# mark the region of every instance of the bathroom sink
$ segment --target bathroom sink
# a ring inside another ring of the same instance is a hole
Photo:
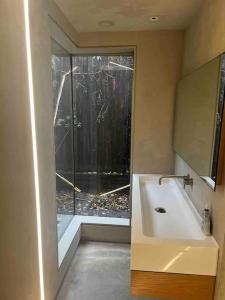
[[[158,182],[161,175],[133,175],[132,196],[132,222],[131,255],[131,270],[191,274],[216,276],[218,253],[218,245],[212,236],[206,237],[201,230],[201,218],[183,189],[176,179],[164,179],[163,184],[159,186]]]

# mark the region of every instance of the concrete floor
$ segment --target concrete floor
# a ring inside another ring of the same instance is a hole
[[[75,256],[58,295],[57,300],[131,300],[131,299],[135,300],[144,299],[142,298],[130,297],[130,272],[129,268],[130,258],[130,245],[113,243],[89,242],[81,242],[78,248]]]

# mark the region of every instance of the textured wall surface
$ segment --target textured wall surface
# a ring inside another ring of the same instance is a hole
[[[46,299],[53,299],[56,291],[56,282],[58,274],[57,239],[57,227],[55,193],[55,170],[54,147],[53,120],[52,101],[53,97],[52,86],[51,61],[51,53],[50,34],[48,28],[48,22],[45,4],[45,0],[29,0],[30,5],[31,39],[32,62],[33,70],[34,92],[37,141],[37,148],[39,175],[41,210],[43,245],[43,254],[44,274]]]
[[[0,239],[1,277],[5,280],[1,280],[0,293],[2,299],[9,300],[15,299],[22,300],[40,300],[37,226],[34,181],[31,121],[26,49],[24,9],[24,1],[14,1],[12,10],[12,3],[3,0],[0,4],[1,63],[0,72],[1,83],[0,96],[1,101],[0,120],[0,128],[1,176],[0,181],[1,195],[0,208],[1,214]],[[29,11],[31,23],[30,29],[34,90],[35,112],[37,136],[37,145],[40,188],[41,210],[43,242],[43,253],[46,294],[46,299],[53,299],[56,291],[57,269],[57,248],[55,194],[55,187],[52,112],[52,97],[50,59],[50,36],[48,32],[47,16],[43,1],[29,0]]]
[[[37,243],[37,233],[35,203],[31,127],[27,66],[24,13],[23,1],[15,1],[12,10],[12,3],[6,0],[0,1],[0,29],[1,49],[0,76],[1,80],[0,87],[0,101],[1,105],[0,114],[0,163],[1,167],[0,182],[0,189],[1,193],[0,208],[1,215],[0,222],[0,263],[1,267],[0,296],[1,299],[10,300],[14,299],[23,300],[40,300]]]
[[[225,26],[224,22],[225,16],[225,2],[222,0],[213,0],[215,1],[206,0],[199,13],[194,19],[191,25],[186,33],[185,42],[184,58],[183,67],[183,74],[187,74],[215,57],[225,51]]]
[[[172,133],[173,121],[174,99],[176,84],[180,76],[181,63],[183,52],[183,31],[162,31],[124,32],[80,33],[76,32],[60,10],[49,0],[49,13],[60,28],[64,30],[77,46],[93,48],[96,47],[114,47],[118,46],[125,47],[134,47],[136,63],[134,88],[135,92],[134,96],[133,111],[132,167],[134,173],[171,173],[173,169]]]
[[[132,45],[136,46],[136,57],[135,90],[133,108],[133,146],[132,161],[134,173],[171,173],[173,168],[172,133],[173,119],[174,99],[176,84],[179,78],[182,53],[183,37],[182,32],[176,31],[161,31],[155,32],[91,33],[81,33],[79,41],[79,45],[83,47],[126,46]]]
[[[65,15],[78,32],[89,32],[112,31],[116,32],[121,31],[131,31],[135,30],[142,31],[160,30],[167,29],[174,30],[186,28],[190,22],[190,20],[199,8],[201,4],[204,0],[154,0],[138,0],[134,1],[130,0],[123,1],[119,0],[106,0],[108,1],[100,0],[85,0],[85,6],[83,0],[55,0],[56,4],[60,7]],[[113,26],[101,26],[98,21],[103,20],[109,20],[114,23]],[[149,17],[155,15],[160,16],[160,22],[149,22]]]
[[[207,0],[187,31],[185,38],[185,43],[183,67],[183,75],[188,74],[200,66],[206,63],[225,51],[225,2],[222,0],[211,1]],[[189,190],[189,194],[197,208],[201,212],[205,205],[211,205],[213,212],[213,234],[215,237],[221,248],[220,252],[219,273],[224,274],[225,264],[225,257],[222,255],[223,251],[225,227],[225,196],[224,183],[220,186],[218,186],[216,192],[213,192],[183,160],[177,156],[176,158],[175,169],[177,174],[179,173],[183,174],[190,173],[194,179],[194,186],[193,191]],[[217,284],[216,299],[220,300],[225,299],[225,292],[221,292],[225,284],[224,275],[218,276]],[[223,265],[220,272],[221,263]]]
[[[0,23],[1,33],[1,49],[4,58],[1,62],[1,98],[2,103],[0,132],[1,136],[1,151],[2,155],[1,166],[1,213],[1,245],[0,252],[5,259],[1,264],[1,272],[6,280],[1,287],[1,292],[5,300],[19,299],[39,299],[37,252],[37,242],[35,216],[35,206],[29,107],[28,84],[27,79],[23,11],[22,3],[16,2],[16,7],[12,10],[8,1],[2,1],[0,9],[1,13]],[[178,31],[103,33],[92,33],[78,34],[68,22],[58,9],[53,6],[49,6],[49,13],[77,45],[85,47],[114,46],[135,46],[136,57],[135,101],[133,107],[133,172],[140,173],[170,173],[173,169],[172,132],[174,98],[176,83],[180,76],[180,70],[183,41],[183,33]],[[50,63],[50,40],[42,1],[31,0],[32,38],[31,42],[35,84],[34,88],[38,147],[44,246],[44,259],[47,299],[53,299],[56,288],[57,274],[57,245],[55,209],[55,185],[53,153],[53,133],[51,125],[52,116],[51,107],[52,101]],[[208,1],[207,1],[187,32],[183,70],[183,74],[187,74],[225,50],[225,2],[221,0]],[[224,185],[218,187],[216,193],[212,192],[199,178],[195,173],[191,173],[195,181],[195,186],[193,192],[189,192],[199,211],[207,203],[212,203],[214,222],[214,234],[221,247],[223,244],[225,220]],[[184,173],[192,170],[178,157],[176,163],[176,171]],[[224,276],[220,276],[218,282],[217,299],[222,300],[224,296],[222,289]],[[8,268],[9,264],[17,267],[12,269]],[[223,266],[220,274],[224,274]],[[12,80],[8,81],[9,76]]]
[[[80,34],[76,32],[57,7],[50,4],[49,8],[49,12],[56,22],[70,37],[77,45],[85,47],[89,46],[93,47],[104,46],[136,46],[136,67],[135,96],[133,124],[133,171],[146,173],[163,172],[171,172],[173,168],[172,139],[173,104],[176,81],[179,79],[180,62],[182,54],[182,33],[173,31],[155,32],[134,32],[115,34],[117,33],[92,33]],[[184,58],[183,65],[183,75],[187,74],[218,55],[225,50],[225,28],[224,24],[225,14],[225,2],[222,0],[206,0],[199,14],[193,21],[186,33]],[[176,159],[176,172],[181,174],[189,172],[193,177],[195,182],[193,191],[189,191],[190,196],[200,212],[206,204],[212,204],[213,210],[214,235],[222,248],[223,244],[225,223],[224,185],[218,186],[217,191],[213,192],[204,184],[197,174],[192,171],[183,160],[178,157]],[[224,296],[222,290],[224,276],[220,276],[218,280],[217,299],[222,300]],[[220,262],[225,260],[220,254]],[[224,274],[224,268],[222,267],[221,274]]]

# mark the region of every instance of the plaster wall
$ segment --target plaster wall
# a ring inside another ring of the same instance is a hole
[[[38,161],[39,183],[41,206],[42,229],[43,251],[44,279],[45,283],[45,300],[54,299],[57,288],[58,268],[58,256],[57,247],[58,243],[57,236],[57,224],[56,195],[55,160],[53,121],[53,99],[52,84],[51,61],[51,44],[46,3],[44,0],[29,0],[30,6],[30,27],[32,59],[34,90],[36,128],[37,136],[37,149]]]
[[[161,31],[155,32],[134,32],[112,33],[84,33],[80,34],[79,47],[125,46],[134,45],[136,48],[136,60],[134,90],[133,115],[132,163],[133,173],[171,173],[173,169],[172,132],[174,100],[176,84],[180,75],[180,68],[182,55],[183,35],[181,31]]]
[[[47,13],[79,47],[130,46],[135,47],[136,59],[135,99],[133,110],[133,172],[140,173],[168,173],[173,171],[172,131],[174,94],[176,83],[179,78],[183,43],[183,32],[177,31],[105,33],[94,33],[78,34],[54,5],[46,7],[47,1],[39,0],[30,0],[31,46],[33,71],[38,163],[39,171],[42,227],[45,288],[47,300],[54,299],[58,284],[59,275],[57,264],[57,249],[54,157],[51,76],[50,60],[51,56]],[[25,41],[25,31],[23,1],[15,1],[13,10],[9,1],[3,0],[0,5],[1,62],[0,74],[1,80],[0,98],[2,108],[0,112],[1,164],[1,224],[0,228],[1,240],[0,250],[1,264],[1,274],[5,280],[1,282],[1,295],[5,299],[40,300],[37,246],[37,227],[36,220],[32,144]]]
[[[0,3],[0,37],[1,45],[0,50],[1,54],[0,67],[0,101],[1,105],[0,114],[0,164],[1,168],[0,177],[0,189],[1,193],[0,208],[1,215],[0,220],[0,260],[1,270],[0,291],[1,299],[8,300],[16,299],[21,300],[40,300],[37,242],[37,233],[34,184],[31,128],[26,51],[24,18],[23,1],[14,1],[14,5],[13,10],[11,1],[3,0]]]
[[[15,299],[22,300],[40,300],[40,295],[36,206],[34,182],[33,157],[31,123],[26,50],[24,8],[24,1],[14,1],[12,10],[12,3],[3,0],[0,4],[0,29],[1,49],[0,76],[1,80],[0,97],[1,104],[0,117],[0,150],[1,154],[0,159],[1,167],[0,182],[1,194],[0,209],[1,213],[0,224],[0,233],[1,241],[0,246],[1,274],[0,293],[2,299],[9,300]],[[43,249],[44,278],[45,284],[46,299],[54,299],[58,274],[57,253],[55,186],[52,103],[50,35],[48,31],[47,12],[44,1],[29,0],[30,28],[34,91],[38,162],[40,190]]]
[[[82,48],[111,47],[134,47],[136,56],[134,91],[133,115],[132,164],[133,173],[171,173],[173,170],[174,160],[172,148],[172,133],[173,119],[174,99],[176,84],[180,77],[181,63],[183,51],[183,31],[163,31],[123,32],[79,33],[73,30],[70,24],[56,5],[53,5],[50,0],[49,9],[49,15],[63,31],[67,33],[70,38],[77,46]]]
[[[215,1],[206,0],[198,14],[194,19],[191,25],[186,32],[185,37],[184,57],[182,71],[183,75],[187,75],[199,67],[225,51],[225,2],[222,0],[213,0]],[[213,233],[220,247],[219,267],[216,294],[216,299],[220,300],[225,299],[224,287],[225,283],[225,265],[224,244],[225,222],[225,184],[223,179],[223,184],[217,187],[216,192],[213,192],[189,166],[177,155],[175,162],[175,174],[185,174],[190,173],[194,180],[194,185],[193,190],[189,190],[188,193],[200,213],[206,205],[212,206],[213,218]]]

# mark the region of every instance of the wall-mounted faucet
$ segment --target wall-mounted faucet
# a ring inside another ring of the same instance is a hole
[[[163,184],[162,183],[162,179],[166,178],[170,178],[183,179],[184,188],[185,190],[186,185],[194,186],[193,185],[193,180],[190,176],[189,174],[188,174],[184,176],[174,175],[166,175],[159,178],[159,185]]]

